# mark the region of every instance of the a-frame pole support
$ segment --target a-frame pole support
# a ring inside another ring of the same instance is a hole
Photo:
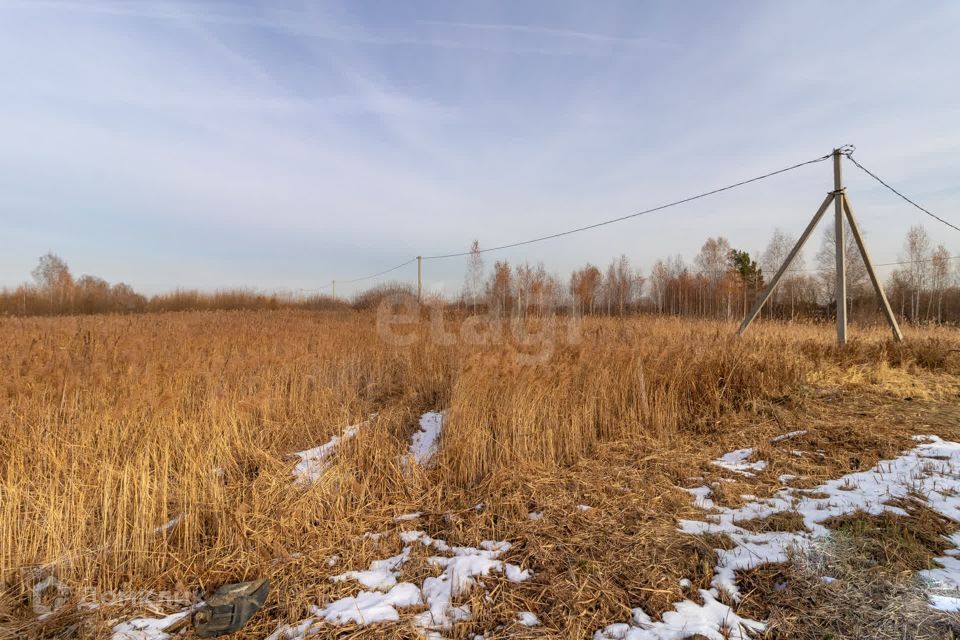
[[[895,341],[902,342],[903,336],[891,307],[882,287],[871,260],[848,198],[844,192],[842,196],[843,205],[849,225],[862,257],[870,279],[880,303],[886,319],[893,333]]]
[[[884,292],[871,260],[848,198],[842,185],[841,157],[845,153],[840,149],[835,149],[832,155],[834,167],[834,191],[828,193],[822,204],[790,253],[742,323],[737,333],[742,335],[758,315],[763,306],[772,294],[829,206],[832,201],[835,207],[834,225],[836,258],[836,287],[837,339],[839,345],[844,345],[846,341],[847,317],[844,218],[848,222],[887,321],[893,332],[894,338],[898,343],[904,338]]]
[[[824,215],[828,207],[836,198],[833,192],[827,194],[824,200],[799,239],[774,277],[767,286],[743,321],[737,333],[742,335],[758,315],[763,306],[778,286],[783,276],[789,269],[791,264],[802,249],[814,229]]]

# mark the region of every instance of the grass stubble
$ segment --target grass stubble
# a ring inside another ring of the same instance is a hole
[[[269,576],[274,586],[266,607],[237,638],[263,638],[281,623],[304,619],[310,607],[356,591],[328,577],[400,551],[395,536],[374,540],[363,533],[413,527],[460,545],[498,538],[514,544],[506,559],[535,571],[533,579],[516,585],[494,575],[468,597],[475,618],[452,629],[451,637],[584,638],[607,624],[628,619],[633,606],[658,615],[679,599],[697,596],[679,585],[687,577],[695,588],[709,586],[717,541],[678,534],[676,519],[701,515],[682,488],[726,475],[714,499],[733,507],[743,494],[772,495],[783,473],[799,476],[794,486],[811,486],[899,454],[917,432],[960,438],[960,341],[952,328],[912,328],[903,344],[892,343],[881,328],[860,328],[846,349],[835,347],[828,326],[766,322],[737,339],[729,323],[658,317],[584,318],[576,344],[557,343],[549,360],[523,365],[509,340],[482,345],[431,340],[429,323],[407,327],[419,340],[402,348],[379,339],[373,313],[275,311],[0,320],[0,580],[0,633],[15,637],[106,637],[111,626],[134,615],[161,613],[155,604],[112,602],[93,609],[74,606],[82,593],[209,591],[221,583]],[[770,637],[868,637],[828,614],[844,598],[867,608],[875,591],[907,583],[901,564],[888,558],[859,583],[875,590],[837,598],[837,587],[770,589],[773,572],[790,572],[793,585],[812,583],[810,562],[757,570],[744,580],[757,586],[742,604],[744,611],[771,618]],[[312,486],[292,482],[290,452],[322,444],[344,426],[365,423],[337,452],[328,471]],[[435,464],[423,469],[401,461],[421,412],[444,409],[450,412]],[[72,588],[67,605],[40,622],[30,607],[32,585],[50,575]],[[756,478],[732,477],[708,462],[726,451],[749,446],[769,465]],[[373,628],[318,627],[318,637],[418,637],[409,619]],[[864,528],[847,524],[836,540],[847,541],[846,576],[864,570]],[[896,637],[950,637],[949,623],[930,615]],[[897,539],[920,526],[943,527],[935,518],[918,519],[909,527],[867,525]],[[433,570],[417,557],[403,568],[402,579],[422,578]],[[517,611],[534,611],[544,624],[529,628],[515,623]],[[934,555],[934,536],[913,535],[915,546]],[[770,438],[799,428],[808,433],[776,444]],[[417,522],[396,524],[395,515],[422,511]]]

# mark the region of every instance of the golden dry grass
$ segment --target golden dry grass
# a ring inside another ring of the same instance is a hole
[[[492,577],[493,602],[475,601],[475,620],[454,633],[493,631],[511,637],[586,637],[605,624],[625,619],[635,605],[657,614],[682,596],[680,577],[708,585],[712,569],[711,546],[676,534],[676,519],[696,512],[682,487],[690,476],[716,474],[707,461],[730,449],[753,445],[771,465],[756,478],[730,483],[729,504],[745,493],[767,495],[778,488],[777,475],[792,472],[811,485],[898,453],[912,432],[957,436],[958,335],[951,329],[912,329],[905,345],[892,344],[881,329],[859,329],[848,348],[837,349],[828,326],[763,323],[739,340],[728,323],[655,317],[584,320],[576,344],[559,341],[546,361],[526,365],[512,342],[438,344],[426,322],[405,329],[420,339],[404,348],[380,340],[373,313],[276,311],[40,319],[0,319],[0,560],[4,592],[0,602],[0,627],[19,635],[99,637],[134,612],[115,606],[84,612],[69,608],[38,624],[28,605],[29,588],[40,575],[54,575],[76,589],[205,590],[224,582],[269,575],[275,585],[269,602],[241,637],[262,638],[278,625],[305,617],[307,607],[350,593],[351,586],[327,580],[345,567],[357,568],[399,550],[361,534],[396,526],[391,518],[411,510],[425,513],[417,526],[457,544],[498,538],[515,543],[509,560],[535,569],[534,580],[517,585]],[[338,451],[330,471],[309,488],[292,482],[290,452],[322,444],[343,427],[377,415]],[[434,468],[408,470],[400,463],[421,412],[449,408],[449,420]],[[545,624],[536,628],[502,626],[520,610],[534,610]],[[411,626],[399,623],[360,633],[414,638]],[[770,445],[769,436],[800,428],[809,429],[801,441]],[[792,447],[825,453],[801,458],[789,454]],[[167,531],[156,530],[175,517],[182,518]],[[543,520],[528,520],[529,511],[543,511]],[[413,561],[404,572],[428,571]],[[335,553],[343,560],[334,568],[326,562]]]

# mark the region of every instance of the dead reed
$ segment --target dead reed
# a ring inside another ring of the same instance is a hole
[[[556,344],[549,360],[521,365],[511,342],[439,344],[427,322],[408,329],[420,338],[405,348],[380,340],[373,313],[278,311],[0,319],[0,537],[0,626],[43,637],[72,622],[66,613],[38,625],[29,611],[29,588],[39,575],[55,575],[69,585],[106,589],[206,589],[222,582],[269,575],[277,586],[267,609],[244,637],[264,637],[280,621],[302,618],[306,606],[341,594],[344,587],[326,579],[341,570],[326,563],[334,553],[353,567],[369,562],[381,551],[361,534],[385,526],[399,513],[421,510],[434,533],[465,544],[492,537],[517,541],[516,560],[538,562],[536,580],[507,590],[506,600],[546,614],[550,622],[541,632],[579,638],[620,617],[627,603],[659,610],[681,595],[676,580],[691,575],[709,579],[710,563],[675,534],[675,517],[690,510],[689,497],[675,489],[714,453],[745,438],[779,431],[779,421],[824,409],[823,389],[852,394],[885,384],[890,395],[919,380],[930,401],[956,390],[943,377],[960,373],[956,335],[948,329],[916,329],[905,345],[892,345],[879,329],[864,330],[843,352],[833,347],[828,327],[761,323],[747,339],[734,338],[730,324],[670,318],[585,319],[578,344]],[[292,482],[289,453],[324,443],[342,427],[370,419],[338,452],[328,473],[309,488]],[[436,466],[408,469],[400,462],[419,414],[430,409],[450,409]],[[128,612],[108,607],[88,615],[94,636]],[[503,603],[478,609],[478,626],[497,625]],[[525,514],[546,509],[545,521],[531,522]],[[900,435],[874,435],[889,447]],[[577,500],[594,510],[580,513]]]

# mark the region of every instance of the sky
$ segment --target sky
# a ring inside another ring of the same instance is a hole
[[[0,1],[0,287],[25,282],[40,255],[52,251],[66,260],[75,275],[92,274],[151,294],[180,287],[210,290],[237,286],[295,292],[341,282],[336,292],[344,296],[377,281],[347,285],[342,282],[389,268],[414,256],[466,251],[473,239],[489,247],[565,230],[638,211],[826,154],[839,145],[854,143],[858,160],[921,204],[951,221],[960,222],[960,2],[561,2],[542,0],[499,2],[200,2]],[[572,236],[485,255],[488,270],[494,260],[540,262],[563,277],[588,261],[602,266],[621,253],[646,272],[657,258],[680,253],[690,261],[708,236],[723,235],[736,247],[761,252],[776,227],[798,236],[832,185],[832,167],[826,161],[686,205]],[[909,226],[924,223],[934,241],[960,256],[960,233],[934,222],[845,162],[844,181],[876,262],[896,261]],[[425,288],[452,294],[464,283],[464,258],[424,262]],[[415,263],[388,274],[387,279],[416,282]]]

